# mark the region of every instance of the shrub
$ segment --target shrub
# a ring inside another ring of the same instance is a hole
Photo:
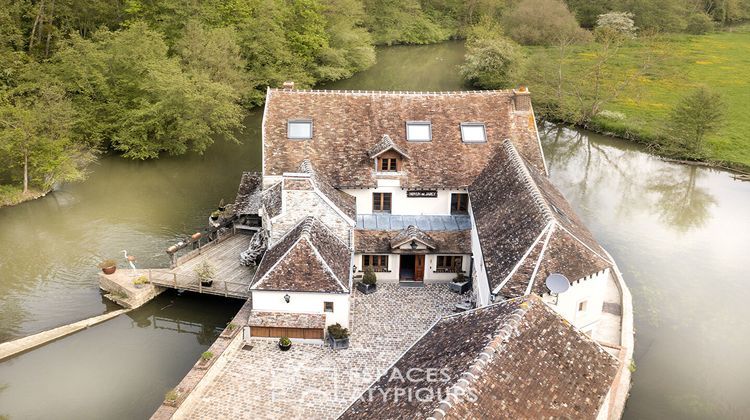
[[[135,285],[139,285],[148,284],[149,282],[148,277],[144,275],[141,275],[133,280],[133,284]]]
[[[468,43],[465,63],[461,67],[461,74],[468,85],[484,89],[490,89],[507,88],[515,85],[521,77],[526,60],[520,47],[510,39],[500,37],[488,39],[477,39]]]
[[[215,276],[215,272],[214,268],[208,261],[204,261],[204,262],[197,266],[194,270],[195,275],[197,276],[200,282],[208,282],[212,280]]]
[[[707,33],[713,31],[714,27],[714,23],[711,17],[708,14],[700,12],[702,13],[696,13],[691,15],[688,19],[686,30],[689,33],[698,35]]]
[[[581,28],[573,15],[562,0],[523,0],[505,14],[503,20],[506,34],[515,41],[523,45],[550,45],[565,41],[584,41],[590,38],[590,33]]]
[[[349,337],[349,333],[347,328],[344,328],[338,323],[331,325],[327,328],[329,336],[335,339],[344,339]]]
[[[231,322],[227,325],[227,329],[230,331],[232,331],[236,329],[238,325],[232,322]]]
[[[176,390],[174,389],[170,389],[165,395],[165,401],[172,402],[176,401],[178,397],[178,394]]]
[[[453,282],[458,283],[462,283],[466,281],[466,277],[463,272],[461,272],[459,271],[456,275],[456,276],[453,280]]]
[[[283,346],[287,346],[291,345],[291,340],[287,337],[281,337],[279,340],[279,344]]]
[[[209,351],[206,351],[201,354],[201,360],[205,362],[209,361],[214,355],[213,353]]]
[[[369,285],[373,285],[376,284],[377,278],[372,267],[368,266],[366,268],[365,266],[364,274],[362,279],[362,283]]]
[[[102,269],[105,268],[112,267],[116,266],[116,261],[113,259],[106,259],[104,260],[98,264],[98,267]]]

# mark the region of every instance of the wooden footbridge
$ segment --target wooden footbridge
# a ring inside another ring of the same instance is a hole
[[[173,247],[167,251],[171,258],[171,269],[149,269],[150,282],[154,285],[168,288],[229,297],[245,299],[249,297],[249,285],[256,269],[240,264],[239,256],[241,252],[247,250],[251,240],[250,235],[235,232],[234,228],[229,228],[226,232],[209,242],[199,236],[183,242],[179,248]],[[211,286],[203,286],[194,270],[206,261],[213,267],[215,274]],[[177,250],[193,247],[189,252],[182,256],[176,257]]]

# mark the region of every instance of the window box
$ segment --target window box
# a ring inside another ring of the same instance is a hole
[[[449,289],[454,292],[459,294],[463,294],[469,291],[471,287],[471,283],[470,281],[467,281],[459,283],[453,282],[449,283]]]
[[[327,340],[332,349],[336,350],[341,349],[347,349],[349,346],[349,337],[337,339],[332,337],[331,335],[328,335]]]

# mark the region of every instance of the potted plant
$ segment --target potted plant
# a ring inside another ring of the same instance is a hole
[[[133,283],[135,287],[139,289],[143,287],[144,285],[149,283],[147,276],[143,275],[141,275],[133,280]]]
[[[357,289],[364,294],[370,294],[376,292],[376,286],[377,278],[372,267],[368,266],[365,268],[363,277],[361,282],[357,283]]]
[[[220,211],[216,210],[211,213],[210,217],[212,221],[216,221],[220,217],[221,213]]]
[[[230,322],[225,329],[221,334],[222,337],[226,338],[230,338],[234,333],[237,330],[238,326],[235,322]]]
[[[455,292],[461,294],[465,293],[469,288],[469,282],[463,272],[458,271],[455,278],[454,278],[449,286],[450,290]]]
[[[112,259],[106,259],[99,263],[98,266],[102,271],[104,274],[108,275],[113,274],[116,270],[116,261]]]
[[[199,279],[201,286],[206,287],[211,287],[215,276],[215,271],[212,265],[208,261],[204,261],[204,262],[197,266],[194,271],[197,278]]]
[[[338,323],[331,325],[327,327],[328,334],[328,340],[330,345],[332,349],[345,349],[349,347],[349,333],[347,328],[344,328]]]
[[[173,388],[168,391],[165,395],[164,402],[164,404],[171,406],[176,406],[176,403],[179,396],[178,392]]]
[[[287,351],[291,348],[292,344],[291,340],[287,337],[281,337],[278,342],[278,346],[281,351]]]

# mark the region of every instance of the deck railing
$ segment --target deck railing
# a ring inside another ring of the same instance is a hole
[[[166,270],[149,270],[148,274],[149,280],[154,285],[182,290],[186,290],[228,297],[245,298],[249,297],[248,284],[244,283],[219,280],[213,280],[212,286],[204,286],[198,277],[194,274],[180,273],[180,274]]]
[[[199,232],[169,247],[166,251],[170,259],[170,268],[174,268],[201,254],[204,247],[218,244],[236,233],[234,223],[237,219],[236,215],[223,220],[218,226],[204,229],[204,232]],[[189,248],[190,250],[182,256],[178,256],[179,252]]]

